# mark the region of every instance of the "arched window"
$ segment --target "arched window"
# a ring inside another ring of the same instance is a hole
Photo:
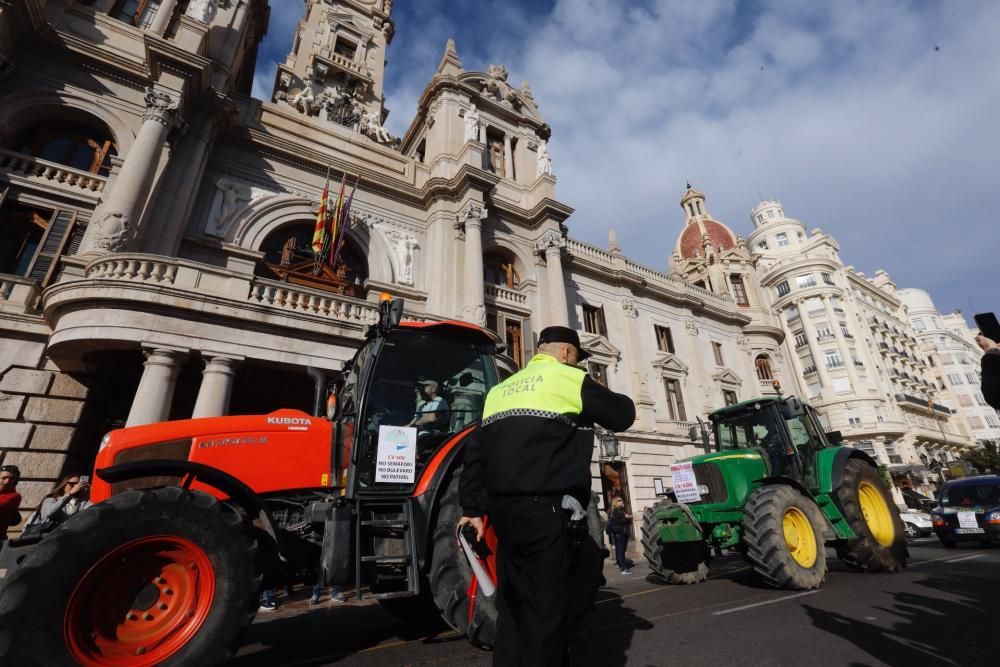
[[[489,252],[484,257],[484,282],[490,285],[494,285],[511,289],[517,289],[520,281],[512,259],[497,252]]]
[[[762,355],[757,357],[754,361],[757,375],[760,380],[772,380],[773,376],[769,361],[767,357]]]
[[[40,122],[21,133],[16,143],[18,151],[45,160],[88,172],[106,176],[110,173],[111,159],[118,152],[110,133],[106,129],[80,122],[53,119]]]
[[[335,267],[331,267],[329,254],[320,262],[311,247],[314,222],[301,222],[286,226],[272,233],[265,239],[260,248],[264,255],[264,266],[258,269],[258,275],[274,278],[287,282],[330,291],[358,298],[365,298],[365,283],[368,277],[367,263],[364,256],[349,238],[345,239]]]

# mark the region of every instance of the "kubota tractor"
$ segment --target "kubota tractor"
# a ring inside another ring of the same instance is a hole
[[[643,550],[653,573],[668,583],[691,584],[706,580],[710,550],[717,547],[740,550],[767,584],[784,589],[810,589],[820,587],[827,571],[825,546],[831,546],[845,563],[859,570],[894,572],[905,566],[907,555],[904,526],[872,459],[865,452],[838,445],[839,433],[824,433],[814,409],[795,398],[768,397],[745,401],[716,411],[710,415],[716,451],[672,465],[674,499],[661,501],[643,514]]]
[[[286,409],[265,415],[192,419],[125,428],[105,435],[97,455],[91,496],[95,504],[44,536],[9,541],[0,554],[0,665],[211,665],[228,659],[256,612],[260,590],[296,581],[354,586],[359,597],[375,598],[393,614],[425,620],[435,613],[474,643],[488,646],[494,641],[496,612],[493,599],[477,595],[477,582],[455,539],[460,511],[457,491],[464,444],[477,426],[486,392],[497,382],[499,339],[489,331],[461,322],[401,322],[403,303],[383,301],[380,319],[354,357],[333,381],[312,370],[317,391],[313,414]],[[437,383],[437,401],[420,394],[417,383]],[[489,529],[486,542],[495,550],[495,538]],[[326,406],[331,386],[336,406]],[[495,581],[493,558],[487,568]]]

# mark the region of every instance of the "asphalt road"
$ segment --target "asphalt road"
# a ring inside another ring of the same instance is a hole
[[[900,574],[859,574],[831,558],[829,574],[822,590],[806,592],[777,591],[763,586],[737,555],[715,559],[709,581],[695,586],[661,586],[646,579],[646,565],[638,563],[631,575],[622,575],[608,562],[607,584],[573,644],[573,664],[606,666],[625,665],[746,665],[917,666],[1000,665],[1000,547],[961,546],[954,550],[942,549],[935,538],[923,538],[910,543],[910,566]],[[232,667],[275,665],[490,665],[490,654],[473,647],[447,630],[404,626],[373,604],[364,602],[324,603],[310,609],[302,600],[258,617],[243,647],[231,663]]]

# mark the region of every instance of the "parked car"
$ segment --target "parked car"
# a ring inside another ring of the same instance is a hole
[[[922,511],[900,508],[900,517],[903,522],[906,534],[909,539],[914,539],[918,537],[925,537],[931,534],[933,530],[932,520],[930,515]]]
[[[978,541],[986,545],[992,540],[1000,540],[1000,475],[987,475],[963,478],[946,482],[942,488],[938,499],[938,503],[931,513],[933,529],[944,547],[953,548],[961,541]]]

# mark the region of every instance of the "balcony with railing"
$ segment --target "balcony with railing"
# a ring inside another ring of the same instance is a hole
[[[527,296],[519,291],[497,285],[485,284],[484,291],[486,303],[492,305],[499,304],[511,306],[522,309],[527,308]]]
[[[19,276],[4,274],[0,274],[0,313],[23,314],[36,312],[39,304],[41,292],[37,281]]]
[[[0,148],[0,173],[4,174],[12,183],[49,189],[55,188],[61,191],[96,202],[107,183],[106,177],[6,149]]]

